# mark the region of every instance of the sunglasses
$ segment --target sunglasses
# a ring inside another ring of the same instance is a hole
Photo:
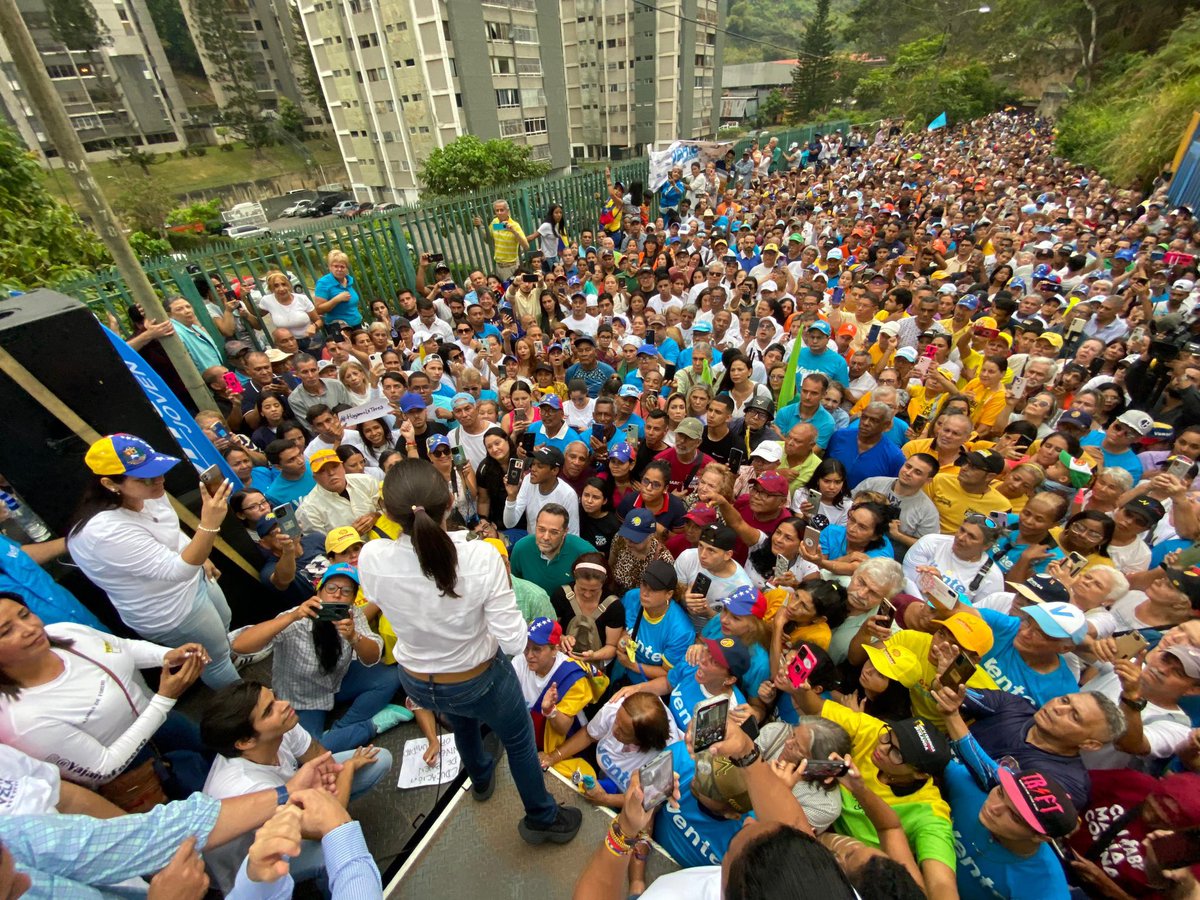
[[[430,452],[432,456],[449,456],[452,452],[448,449],[444,448],[439,448]]]

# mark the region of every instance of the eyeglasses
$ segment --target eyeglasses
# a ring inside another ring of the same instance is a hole
[[[448,449],[444,448],[440,448],[435,450],[431,451],[431,456],[449,456],[452,452]]]
[[[991,529],[997,529],[1002,527],[1003,523],[988,516],[976,513],[971,513],[964,518],[964,524],[981,525]]]
[[[1103,540],[1104,536],[1104,531],[1089,527],[1085,522],[1077,522],[1070,526],[1069,530],[1078,535],[1098,541]]]
[[[474,330],[469,327],[460,327],[455,330],[459,333],[470,333]]]
[[[334,596],[342,596],[353,597],[357,591],[357,585],[346,586],[338,584],[327,584],[321,588],[321,592]]]
[[[665,484],[661,482],[643,480],[641,485],[645,488],[652,489],[661,489],[665,487]]]
[[[886,748],[885,755],[889,761],[897,765],[904,765],[905,761],[901,752],[897,744],[895,743],[894,734],[891,728],[883,728],[878,739],[878,743],[881,748]]]
[[[250,509],[266,508],[270,508],[270,502],[265,499],[255,501],[250,501],[243,503],[241,508],[243,512]]]

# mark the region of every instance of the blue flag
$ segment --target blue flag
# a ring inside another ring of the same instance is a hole
[[[943,112],[931,121],[927,127],[927,131],[932,131],[947,127],[947,117],[945,112]]]

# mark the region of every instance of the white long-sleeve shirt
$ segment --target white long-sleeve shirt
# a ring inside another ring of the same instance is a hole
[[[367,474],[347,473],[346,478],[346,490],[347,498],[318,486],[302,499],[296,511],[296,518],[303,534],[326,534],[335,528],[352,525],[356,519],[366,514],[378,512],[376,501],[379,489],[379,481]]]
[[[547,494],[543,494],[539,486],[532,483],[527,477],[521,484],[516,500],[506,500],[503,515],[506,528],[514,528],[524,512],[526,518],[526,522],[531,532],[541,508],[550,503],[558,503],[568,511],[568,533],[579,535],[579,508],[578,497],[570,486],[560,479],[554,489]]]
[[[379,539],[368,542],[359,556],[358,568],[362,591],[379,606],[389,621],[396,623],[397,642],[392,652],[397,662],[409,670],[422,673],[453,673],[467,671],[493,658],[499,648],[513,657],[524,651],[527,641],[527,625],[517,606],[508,572],[497,550],[483,541],[467,542],[467,532],[450,532],[458,555],[456,597],[441,594],[432,580],[424,575],[410,538],[405,534],[394,540]]]
[[[146,500],[140,512],[122,508],[104,511],[95,515],[68,541],[68,550],[73,560],[90,580],[106,592],[125,624],[139,633],[161,633],[179,624],[191,611],[204,576],[203,566],[189,564],[179,555],[191,540],[180,530],[178,517],[167,498]]]
[[[65,779],[91,787],[103,784],[120,774],[163,723],[176,701],[159,695],[151,695],[138,670],[161,667],[169,648],[148,642],[115,637],[81,625],[61,623],[46,626],[47,635],[74,641],[73,649],[89,659],[84,659],[62,648],[51,651],[63,661],[64,671],[51,682],[21,690],[19,699],[0,698],[0,741],[58,767]],[[100,663],[121,681],[119,686],[90,659]],[[124,693],[128,693],[138,714],[132,711]]]

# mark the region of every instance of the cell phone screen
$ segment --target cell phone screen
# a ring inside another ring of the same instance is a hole
[[[698,752],[724,739],[725,728],[729,705],[729,697],[722,697],[697,705],[695,712],[694,749]]]
[[[838,760],[832,760],[808,759],[806,765],[803,779],[807,781],[821,781],[831,778],[838,778],[844,776],[848,771],[847,764]]]
[[[643,793],[643,807],[645,811],[650,811],[666,801],[671,795],[674,785],[673,757],[670,751],[664,751],[640,769],[640,781]]]

